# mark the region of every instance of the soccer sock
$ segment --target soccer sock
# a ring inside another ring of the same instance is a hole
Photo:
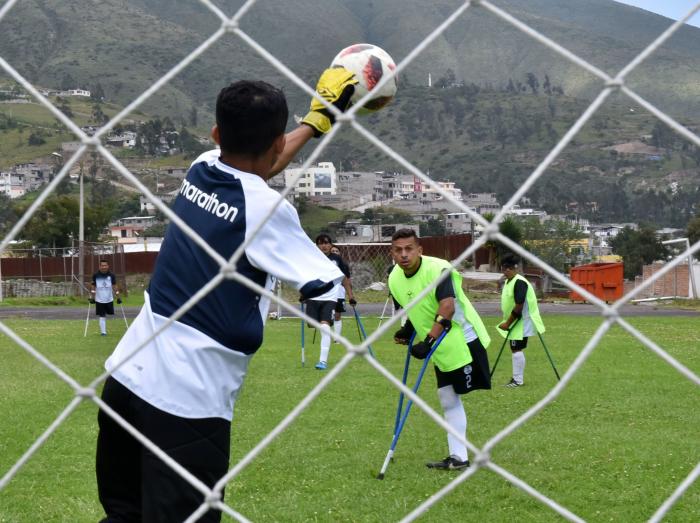
[[[103,316],[99,317],[99,323],[100,331],[102,334],[106,334],[106,317],[101,317]]]
[[[334,331],[336,335],[340,336],[342,331],[342,320],[335,320],[334,323]]]
[[[323,362],[327,362],[330,349],[331,338],[330,335],[330,325],[324,323],[321,325],[320,352],[320,357],[319,361]]]
[[[517,351],[512,353],[513,379],[519,384],[523,384],[524,378],[525,360],[525,356],[523,351]]]
[[[438,389],[439,399],[444,412],[444,416],[447,423],[466,438],[467,424],[467,416],[460,398],[455,392],[452,386],[450,385]],[[449,454],[458,457],[461,461],[466,461],[468,457],[467,447],[462,443],[453,435],[449,433],[447,435]]]

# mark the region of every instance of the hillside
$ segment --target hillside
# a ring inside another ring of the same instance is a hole
[[[423,52],[401,77],[397,100],[380,114],[362,120],[368,128],[411,162],[438,179],[453,179],[464,191],[495,191],[504,202],[589,104],[601,82],[478,6],[472,6]],[[0,55],[38,86],[53,88],[99,88],[105,93],[104,113],[114,114],[198,46],[221,25],[217,17],[197,1],[123,0],[29,0],[17,3],[1,21]],[[577,211],[595,218],[625,221],[643,219],[667,225],[684,225],[696,209],[700,179],[700,153],[622,96],[614,96],[530,192],[532,203],[553,212]],[[296,0],[292,2],[258,2],[240,19],[240,28],[310,84],[340,48],[357,41],[371,41],[387,49],[398,62],[460,5],[460,0]],[[612,75],[671,23],[668,19],[608,0],[493,0],[498,5]],[[167,116],[176,125],[205,137],[211,124],[214,97],[222,85],[237,78],[260,78],[284,86],[293,115],[306,112],[308,97],[280,75],[235,34],[229,34],[204,53],[132,115],[135,121]],[[697,131],[700,115],[700,28],[685,27],[628,79],[640,94]],[[0,104],[0,164],[5,166],[52,152],[62,140],[73,139],[37,104]],[[405,171],[348,129],[324,153],[324,159],[336,162],[343,169]],[[26,127],[41,128],[46,144],[28,150]],[[660,155],[638,154],[615,146],[636,143],[662,151]],[[90,121],[91,104],[74,103],[73,112],[80,123]],[[216,4],[224,13],[234,13],[244,0],[219,0]],[[2,127],[12,119],[23,124],[18,128]],[[1,75],[0,85],[11,86],[7,75]],[[426,87],[429,72],[434,88]]]
[[[44,0],[18,2],[0,23],[4,36],[0,43],[0,54],[28,78],[42,86],[58,88],[65,84],[90,88],[100,82],[108,100],[124,105],[177,63],[220,26],[219,18],[197,1],[122,0]],[[257,2],[241,19],[240,28],[310,83],[341,47],[360,41],[370,41],[387,49],[399,61],[462,3],[457,0],[381,0],[296,0],[292,2]],[[505,86],[510,79],[521,79],[529,72],[558,79],[567,94],[587,97],[601,82],[478,6],[472,6],[419,56],[404,76],[411,83],[427,83],[428,72],[436,79],[453,70],[457,80],[479,85]],[[668,19],[607,0],[499,0],[497,4],[612,75],[671,23]],[[231,33],[215,44],[146,104],[147,112],[169,116],[186,115],[194,105],[203,111],[210,110],[216,91],[229,80],[245,77],[257,77],[286,86],[294,112],[302,111],[307,98],[281,77],[240,39]],[[700,116],[700,28],[686,27],[675,36],[630,78],[631,84],[645,96],[669,111]],[[222,0],[216,3],[224,13],[234,13],[243,0]]]

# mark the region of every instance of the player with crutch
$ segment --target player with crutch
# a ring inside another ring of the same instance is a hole
[[[381,469],[376,479],[384,479],[385,473],[392,458],[400,435],[402,431],[413,403],[413,401],[409,400],[404,411],[403,408],[404,394],[401,390],[399,398],[392,442]],[[448,332],[447,330],[443,330],[438,339],[432,345],[428,354],[424,359],[424,362],[418,375],[412,391],[417,393],[429,361],[432,355]],[[406,360],[402,379],[402,383],[406,386],[409,366],[413,348],[413,340],[415,336],[415,331],[409,340]]]
[[[527,346],[528,338],[536,334],[540,335],[545,332],[545,327],[540,315],[534,289],[528,280],[518,273],[519,258],[512,254],[506,254],[501,261],[501,269],[506,279],[503,286],[501,298],[502,320],[498,327],[499,334],[509,340],[512,357],[512,378],[505,386],[511,388],[521,387],[524,383],[525,356],[523,351]],[[545,346],[546,351],[556,375],[559,376],[550,355]]]
[[[408,321],[394,336],[396,343],[407,344],[412,336],[423,341],[411,344],[411,356],[424,360],[431,353],[437,380],[438,394],[446,422],[466,439],[467,417],[460,396],[474,390],[491,388],[488,359],[485,349],[490,342],[490,338],[480,317],[462,290],[462,277],[446,260],[422,255],[422,250],[415,232],[411,229],[401,229],[392,236],[391,253],[396,265],[389,276],[389,288],[393,297],[401,307],[405,307],[427,288],[435,284],[436,280],[441,279],[440,283],[420,301],[408,310]],[[427,463],[428,468],[447,470],[460,470],[469,466],[467,447],[449,432],[447,436],[449,454],[444,460]],[[438,347],[434,342],[444,336]]]

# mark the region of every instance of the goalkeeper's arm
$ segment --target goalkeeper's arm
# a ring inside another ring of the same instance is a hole
[[[301,125],[296,129],[285,136],[286,142],[283,150],[272,167],[268,179],[282,171],[294,158],[301,149],[311,138],[319,136],[330,131],[335,118],[331,111],[315,97],[311,100],[309,113],[301,120]],[[316,88],[317,94],[341,111],[345,111],[350,104],[350,99],[354,91],[354,86],[357,82],[354,74],[343,68],[331,68],[325,70],[319,78]]]

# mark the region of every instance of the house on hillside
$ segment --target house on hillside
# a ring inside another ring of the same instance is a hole
[[[109,232],[110,236],[117,239],[118,243],[135,243],[145,230],[158,222],[155,216],[135,216],[122,218],[109,226]]]

